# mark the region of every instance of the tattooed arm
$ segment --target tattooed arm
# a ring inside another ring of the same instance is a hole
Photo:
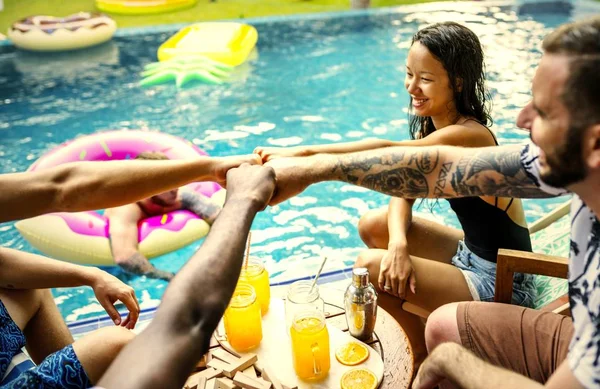
[[[109,220],[109,229],[111,250],[116,264],[129,273],[140,275],[145,275],[151,278],[156,278],[166,280],[173,278],[174,274],[170,272],[160,270],[151,265],[148,259],[138,251],[138,230],[137,223],[143,215],[139,207],[135,203],[123,206],[106,210],[105,214]]]
[[[302,158],[282,158],[273,160],[267,164],[275,169],[277,177],[277,192],[270,204],[279,203],[301,192],[310,185],[322,181],[343,181],[393,196],[407,198],[450,198],[488,195],[502,197],[529,198],[552,197],[539,188],[534,178],[526,172],[521,161],[522,146],[513,146],[478,148],[442,147],[396,147],[342,155],[319,155]]]
[[[206,197],[193,192],[185,191],[181,190],[180,195],[182,207],[193,212],[211,225],[213,224],[221,209],[221,207]]]

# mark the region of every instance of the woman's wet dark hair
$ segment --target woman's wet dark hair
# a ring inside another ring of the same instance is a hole
[[[427,48],[434,57],[441,62],[448,75],[451,87],[454,94],[454,100],[458,113],[463,116],[471,117],[487,127],[492,123],[489,104],[490,98],[484,84],[485,76],[484,54],[478,38],[471,30],[455,22],[445,22],[431,25],[417,32],[412,38],[411,47],[416,41]],[[419,139],[432,133],[435,129],[432,119],[428,117],[421,117],[414,115],[410,115],[410,134],[412,139]],[[462,82],[462,88],[459,92],[458,85]]]

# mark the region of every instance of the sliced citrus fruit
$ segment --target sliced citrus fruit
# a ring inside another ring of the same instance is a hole
[[[351,341],[337,348],[335,354],[337,359],[340,363],[345,365],[352,366],[357,365],[365,361],[369,356],[369,351],[367,347],[361,343]]]
[[[377,378],[373,372],[365,368],[355,368],[350,370],[343,374],[341,378],[340,383],[342,389],[376,389],[378,383]]]

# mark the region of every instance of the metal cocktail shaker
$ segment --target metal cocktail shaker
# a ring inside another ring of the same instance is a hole
[[[374,287],[369,281],[369,274],[367,268],[353,268],[352,282],[347,288],[344,296],[345,314],[350,334],[354,337],[360,340],[366,340],[370,339],[373,333],[376,320],[377,308],[377,293]]]

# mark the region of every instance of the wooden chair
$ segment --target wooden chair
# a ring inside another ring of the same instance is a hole
[[[545,291],[542,299],[536,300],[535,308],[563,314],[569,314],[569,303],[566,291],[566,282],[555,282],[547,277],[553,277],[566,279],[568,271],[568,244],[570,224],[568,217],[571,201],[569,200],[547,215],[541,218],[530,226],[529,230],[535,250],[543,253],[533,253],[514,250],[499,249],[497,260],[497,271],[494,302],[511,303],[513,288],[513,278],[515,272],[535,274],[537,283],[555,283],[550,288],[563,291],[556,296],[555,290]],[[405,300],[401,306],[404,310],[426,319],[431,312]],[[561,224],[556,230],[546,236],[546,243],[540,235],[544,233],[546,228],[560,220]],[[560,256],[550,255],[558,251]]]
[[[550,245],[550,250],[545,250],[534,243],[534,251],[546,251],[546,253],[532,253],[513,250],[500,249],[497,258],[497,270],[495,290],[495,302],[510,303],[512,298],[514,273],[518,272],[565,279],[568,277],[568,257],[570,229],[569,211],[571,201],[569,200],[535,223],[529,228],[533,244],[536,235],[554,223],[562,219],[562,224],[559,228],[558,235],[548,236],[546,244]],[[568,294],[564,293],[559,296],[553,296],[552,301],[536,301],[536,309],[570,315]],[[566,290],[566,283],[560,283],[555,289]],[[556,244],[560,247],[557,251]]]

